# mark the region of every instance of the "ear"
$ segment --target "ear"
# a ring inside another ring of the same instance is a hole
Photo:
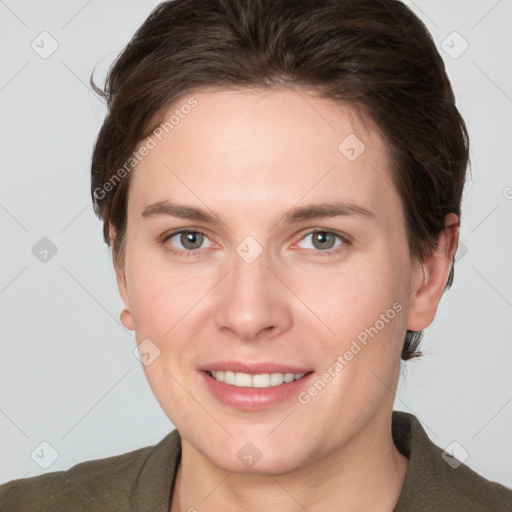
[[[411,297],[408,314],[407,329],[413,331],[421,331],[433,322],[436,314],[438,305],[445,289],[459,240],[459,219],[456,214],[450,213],[445,218],[445,227],[439,235],[437,249],[424,256],[423,262],[418,260],[413,263],[413,269],[411,284]]]
[[[130,330],[135,330],[135,327],[131,311],[127,287],[126,275],[123,267],[120,267],[114,256],[113,261],[119,293],[124,304],[124,306],[120,316],[120,320],[125,327]],[[114,243],[116,236],[115,228],[110,224],[109,230],[110,246],[114,248]]]

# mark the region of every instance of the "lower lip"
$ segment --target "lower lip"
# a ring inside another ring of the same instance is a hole
[[[313,371],[299,379],[291,382],[265,388],[239,387],[220,382],[216,380],[204,371],[200,371],[201,377],[210,391],[220,402],[244,411],[258,411],[270,408],[279,404],[293,397],[296,397],[313,375]]]

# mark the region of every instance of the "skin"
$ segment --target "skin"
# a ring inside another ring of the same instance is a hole
[[[135,331],[138,343],[149,338],[160,351],[159,357],[143,368],[156,398],[182,436],[182,453],[170,511],[299,510],[392,511],[401,491],[408,460],[399,453],[391,439],[391,416],[399,373],[401,351],[406,329],[422,330],[432,322],[446,282],[458,240],[457,216],[450,214],[445,220],[448,227],[439,235],[439,247],[421,262],[409,256],[402,203],[392,183],[387,145],[369,119],[360,123],[353,108],[316,97],[312,92],[284,89],[266,90],[219,90],[197,92],[198,105],[131,171],[124,266],[116,269],[119,290],[125,304],[122,323]],[[402,310],[305,406],[295,398],[261,411],[241,411],[218,401],[204,386],[197,369],[214,360],[273,361],[310,368],[320,377],[367,327],[372,326],[396,302]],[[336,201],[349,202],[370,210],[373,216],[351,215],[306,220],[288,225],[282,218],[293,207]],[[163,215],[143,217],[142,213],[151,203],[168,200],[215,212],[220,222],[215,225]],[[165,242],[162,236],[183,228],[195,228],[207,236],[196,243],[196,255],[173,255],[168,248],[194,252],[179,235]],[[355,134],[367,147],[357,159],[351,162],[337,148],[349,134]],[[253,236],[264,252],[249,264],[235,250],[247,236]],[[243,464],[236,454],[249,440],[263,454],[252,468]],[[346,237],[329,245],[308,233],[317,228]],[[172,105],[166,118],[177,108]]]

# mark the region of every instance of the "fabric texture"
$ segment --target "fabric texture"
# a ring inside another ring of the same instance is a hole
[[[158,444],[113,457],[80,463],[65,471],[53,472],[34,477],[15,480],[0,486],[0,512],[79,512],[103,511],[114,512],[169,512],[172,489],[181,456],[181,439],[177,430],[173,430]],[[443,450],[432,442],[415,416],[394,410],[392,420],[392,431],[394,443],[402,454],[408,457],[409,463],[403,487],[394,512],[503,512],[512,511],[512,491],[497,483],[488,481],[463,464],[454,468],[442,458]]]

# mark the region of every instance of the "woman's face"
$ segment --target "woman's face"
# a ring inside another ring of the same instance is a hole
[[[392,182],[387,148],[377,131],[358,123],[353,110],[301,92],[277,90],[203,92],[194,95],[196,106],[182,109],[187,97],[168,110],[166,121],[179,109],[180,114],[148,146],[153,146],[132,173],[129,196],[124,273],[118,272],[119,288],[130,313],[123,322],[135,331],[148,381],[159,403],[188,444],[224,471],[286,473],[354,444],[362,431],[390,419],[406,328],[424,328],[415,310],[416,291],[424,276],[422,266],[410,260],[401,202]],[[319,215],[313,207],[327,209],[337,207],[337,215]]]

